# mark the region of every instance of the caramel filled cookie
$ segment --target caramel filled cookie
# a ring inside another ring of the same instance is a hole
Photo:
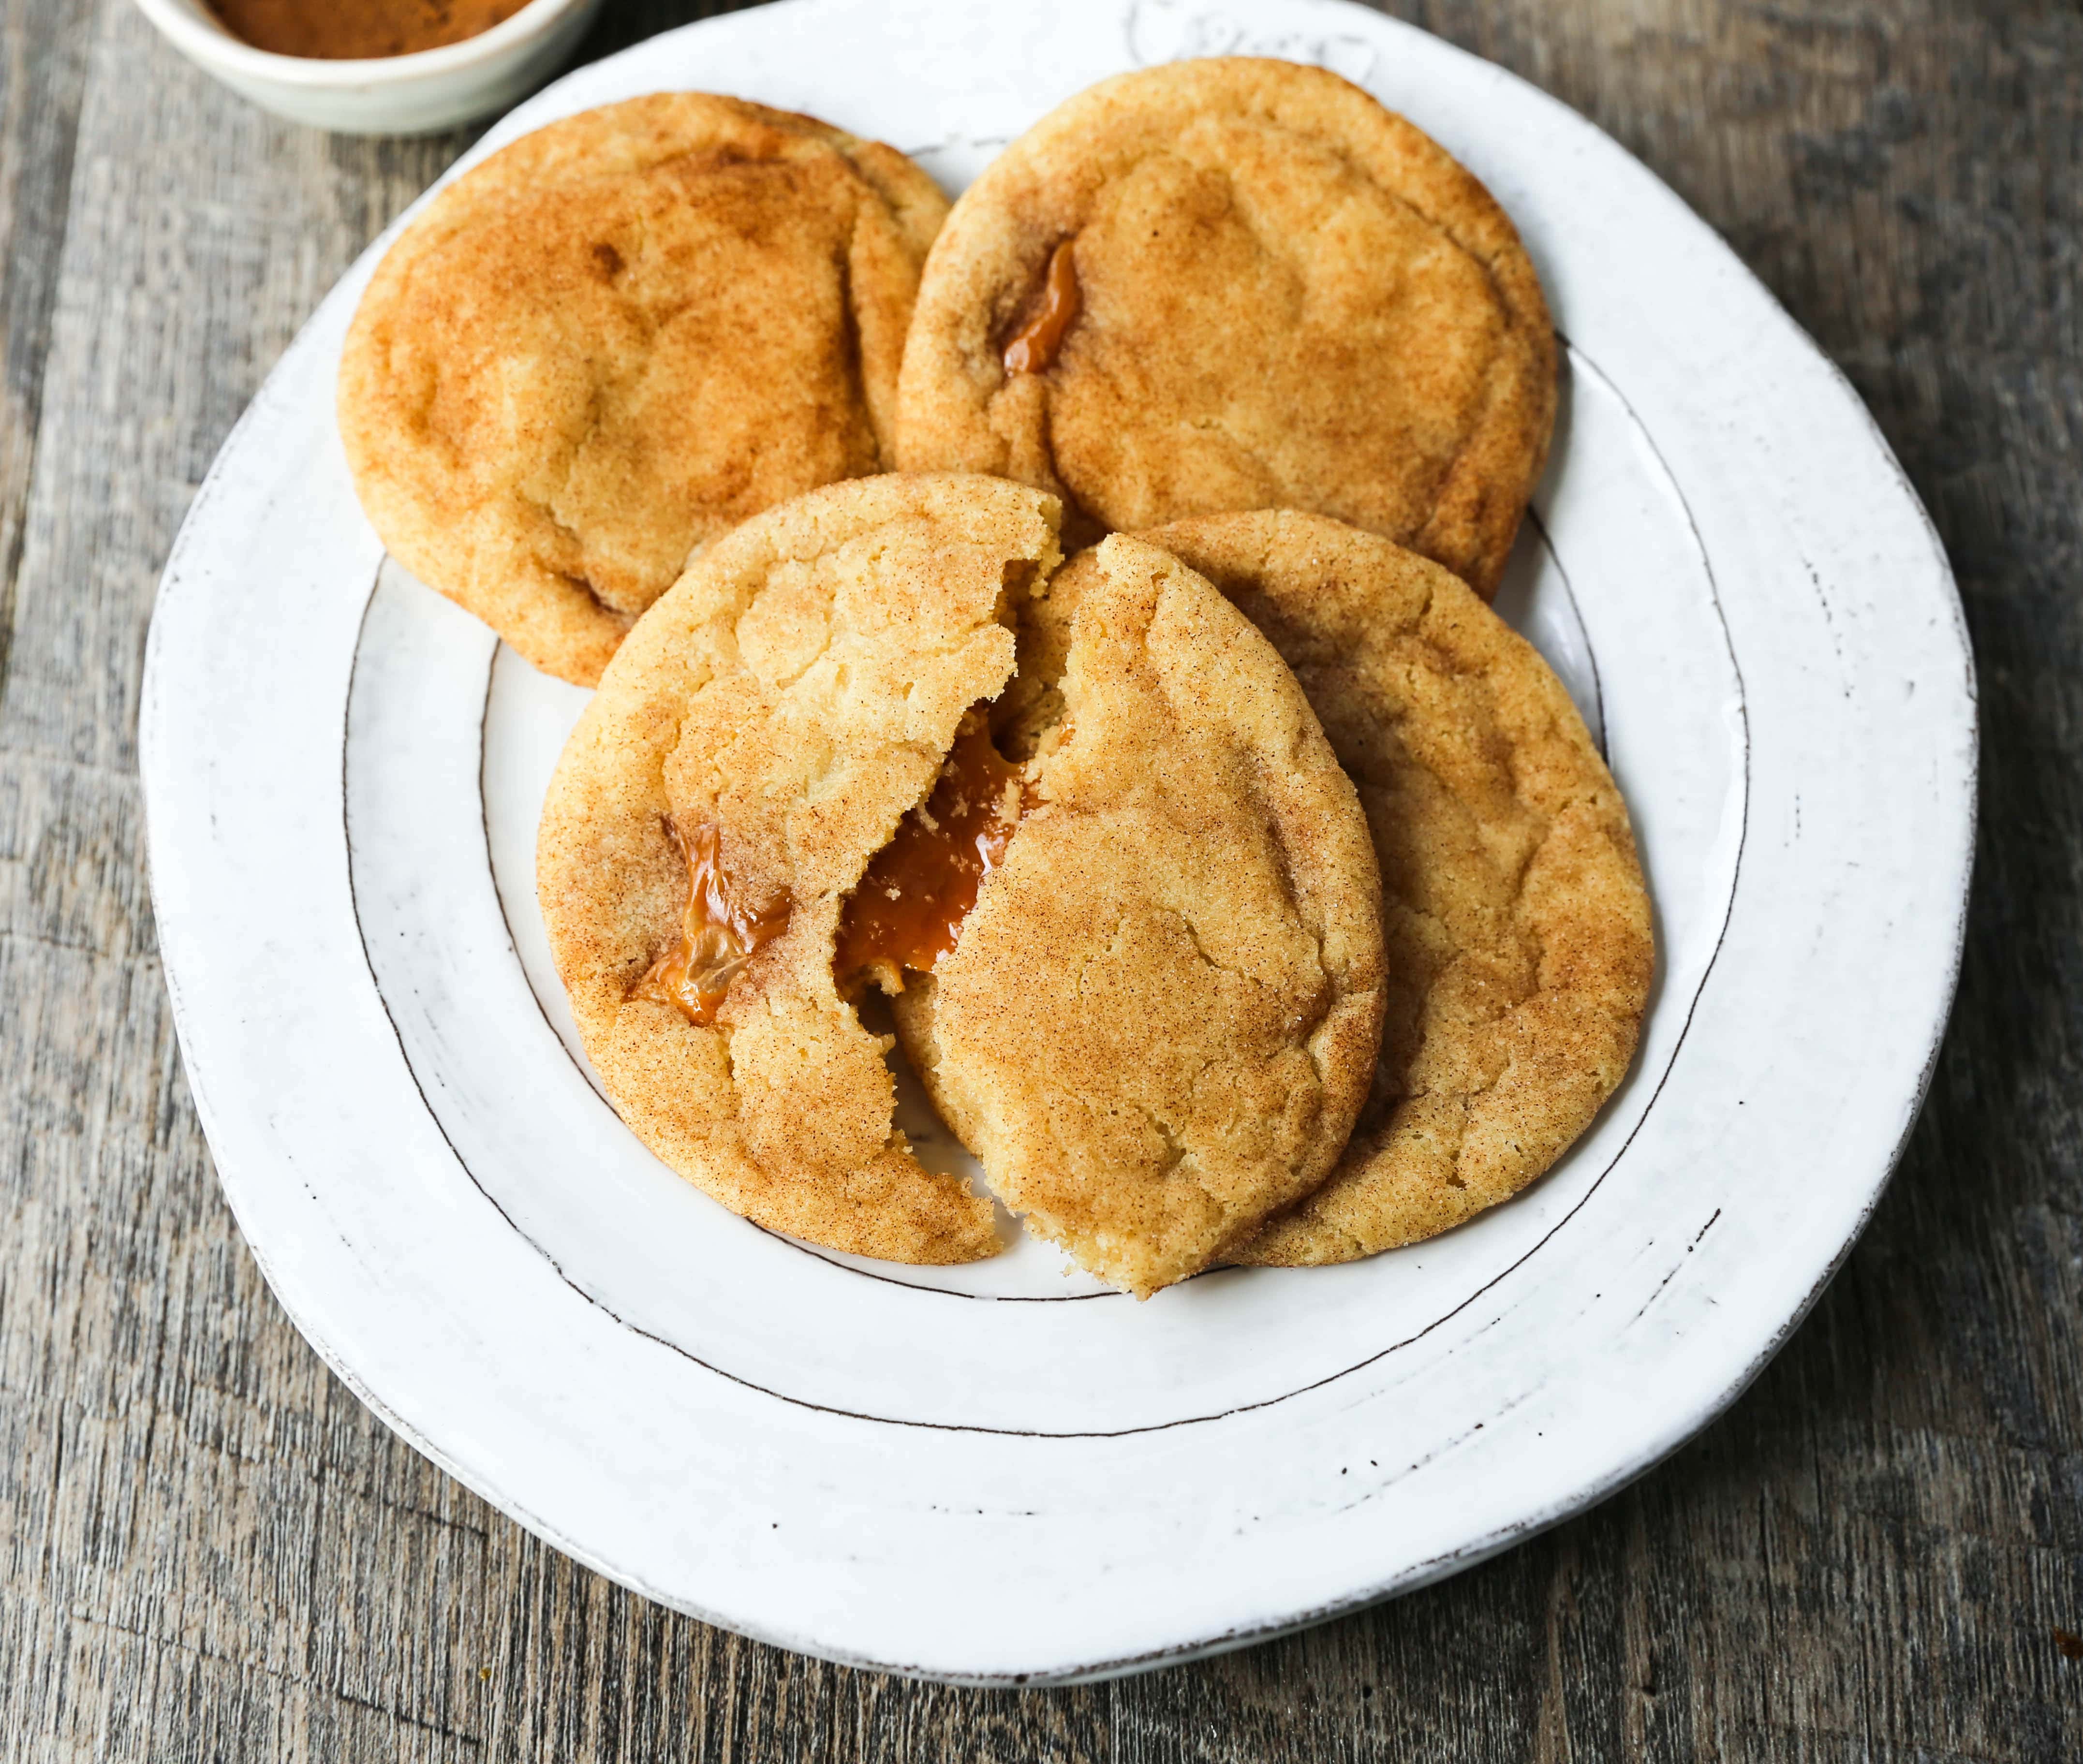
[[[1444,570],[1387,542],[1319,517],[1282,512],[1184,521],[1145,535],[1209,578],[1266,635],[1295,671],[1363,803],[1380,863],[1388,956],[1388,1008],[1372,1092],[1330,1180],[1228,1258],[1236,1262],[1292,1264],[1346,1261],[1435,1234],[1510,1196],[1547,1170],[1587,1126],[1631,1064],[1654,963],[1650,910],[1624,801],[1565,690],[1536,652]],[[1066,568],[1033,618],[1050,631],[1023,638],[1023,668],[1045,674],[1092,566],[1081,558]]]
[[[1369,1087],[1384,1006],[1381,918],[1375,863],[1360,807],[1298,684],[1270,644],[1206,581],[1155,547],[1116,536],[1084,556],[1075,610],[1062,622],[1060,651],[1026,650],[1046,671],[1018,683],[992,709],[1002,748],[1025,762],[1018,817],[950,949],[894,999],[900,1036],[937,1105],[1008,1204],[1098,1277],[1143,1297],[1251,1239],[1267,1216],[1311,1192],[1333,1167]]]
[[[895,383],[921,263],[947,209],[932,180],[898,152],[802,116],[708,94],[665,93],[603,107],[549,125],[500,150],[442,191],[396,241],[372,277],[346,339],[338,386],[339,424],[361,500],[384,543],[412,572],[476,614],[536,665],[581,685],[592,685],[636,617],[681,573],[693,551],[759,510],[818,485],[881,471],[893,458]]]
[[[537,886],[550,941],[590,1059],[623,1119],[663,1161],[725,1205],[761,1224],[839,1249],[905,1262],[946,1264],[988,1256],[998,1248],[991,1204],[955,1177],[926,1171],[894,1127],[886,1040],[867,1031],[833,974],[843,910],[870,861],[932,788],[971,706],[998,694],[1014,668],[1013,605],[1059,562],[1055,500],[1027,487],[983,479],[876,477],[826,487],[756,517],[716,542],[644,615],[615,655],[559,762],[539,833]]]
[[[1105,80],[1059,107],[1008,147],[959,200],[927,262],[906,349],[898,400],[898,453],[904,468],[991,471],[1058,492],[1098,528],[1132,531],[1182,517],[1278,506],[1320,510],[1415,548],[1493,595],[1546,451],[1555,411],[1556,348],[1539,282],[1510,222],[1477,180],[1425,134],[1337,75],[1281,61],[1232,58],[1184,61]]]

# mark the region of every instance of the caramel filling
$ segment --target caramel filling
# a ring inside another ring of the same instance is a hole
[[[746,901],[725,874],[720,861],[720,827],[703,821],[690,833],[670,823],[687,865],[690,886],[681,939],[659,957],[629,995],[674,1006],[696,1027],[711,1024],[733,982],[753,953],[785,929],[792,904],[785,891],[756,905]]]
[[[1002,363],[1008,375],[1045,372],[1056,360],[1066,334],[1080,314],[1082,301],[1070,239],[1065,239],[1056,246],[1047,266],[1042,306],[1004,348]]]
[[[837,941],[834,969],[843,983],[880,969],[894,981],[898,969],[928,973],[956,947],[962,923],[976,903],[983,880],[1002,860],[1023,808],[1018,768],[999,754],[982,705],[966,712],[928,800],[905,817],[891,842],[875,857],[844,908]]]

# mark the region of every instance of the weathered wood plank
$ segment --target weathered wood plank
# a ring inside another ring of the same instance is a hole
[[[2083,1666],[2053,1635],[2083,1623],[2083,15],[2047,0],[1993,0],[1970,11],[1926,0],[1418,0],[1396,11],[1528,75],[1613,131],[1716,225],[1854,379],[1927,499],[1958,568],[1980,660],[1985,728],[1983,845],[1960,1010],[1909,1158],[1867,1238],[1798,1339],[1722,1424],[1594,1514],[1444,1585],[1276,1645],[1113,1686],[1026,1694],[948,1691],[822,1666],[703,1627],[610,1586],[527,1537],[397,1442],[318,1363],[270,1301],[214,1188],[173,1049],[145,894],[133,741],[138,668],[154,578],[193,485],[273,357],[351,257],[464,143],[334,141],[262,119],[161,49],[125,0],[0,0],[0,1758],[775,1760],[951,1758],[1174,1763],[1312,1758],[2058,1759],[2083,1756]],[[712,9],[675,0],[610,4],[595,52]]]
[[[0,261],[8,267],[0,283],[0,677],[4,677],[23,533],[23,514],[34,453],[57,255],[67,209],[86,67],[82,44],[93,0],[67,0],[64,2],[0,11]]]

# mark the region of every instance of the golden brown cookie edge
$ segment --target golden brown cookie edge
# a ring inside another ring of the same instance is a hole
[[[1387,540],[1321,516],[1292,511],[1261,511],[1183,521],[1143,534],[1148,542],[1168,547],[1225,590],[1262,580],[1268,557],[1278,544],[1313,545],[1344,566],[1348,580],[1356,570],[1387,568],[1428,572],[1431,592],[1456,618],[1469,621],[1496,644],[1498,665],[1515,674],[1544,701],[1573,773],[1601,807],[1588,830],[1579,812],[1564,831],[1610,842],[1610,857],[1627,884],[1606,916],[1613,947],[1608,965],[1626,1002],[1607,1024],[1592,1026],[1599,1047],[1593,1077],[1532,1147],[1523,1163],[1487,1182],[1448,1191],[1443,1201],[1376,1205],[1371,1225],[1362,1203],[1394,1152],[1365,1126],[1324,1184],[1256,1239],[1234,1249],[1228,1260],[1241,1265],[1320,1265],[1357,1260],[1443,1233],[1515,1196],[1544,1175],[1596,1117],[1631,1066],[1653,977],[1654,952],[1651,907],[1623,798],[1567,693],[1544,660],[1451,572]]]

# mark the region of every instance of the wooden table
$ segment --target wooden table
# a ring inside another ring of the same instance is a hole
[[[975,1693],[905,1684],[773,1651],[670,1614],[581,1570],[523,1533],[393,1439],[306,1348],[270,1299],[220,1198],[177,1061],[146,891],[135,745],[139,666],[157,574],[198,479],[264,373],[342,268],[468,138],[371,144],[275,124],[190,70],[119,0],[0,0],[0,1758],[581,1760],[2076,1759],[2083,1749],[2083,13],[2052,0],[1494,0],[1392,9],[1522,73],[1615,133],[1714,224],[1857,385],[1928,503],[1955,562],[1979,660],[1984,732],[1982,845],[1962,995],[1920,1129],[1869,1234],[1798,1336],[1730,1415],[1670,1462],[1594,1513],[1450,1583],[1286,1642],[1117,1684],[1049,1693]],[[666,0],[611,1],[589,55],[714,9]]]

